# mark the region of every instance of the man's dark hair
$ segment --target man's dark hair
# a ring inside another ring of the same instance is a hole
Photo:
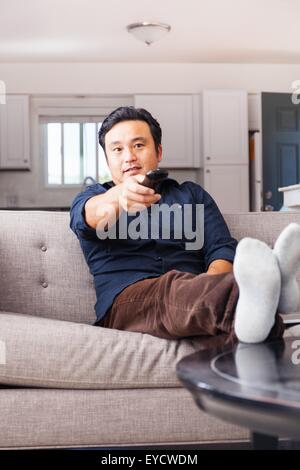
[[[156,151],[158,152],[158,147],[161,143],[162,133],[160,125],[156,119],[146,110],[142,108],[136,108],[132,106],[127,107],[120,107],[116,109],[105,118],[103,122],[99,131],[99,143],[103,149],[105,154],[105,137],[106,133],[110,131],[112,127],[120,122],[124,121],[133,120],[138,120],[146,122],[149,126],[154,142]]]

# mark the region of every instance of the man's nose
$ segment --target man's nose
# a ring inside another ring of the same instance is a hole
[[[129,149],[125,149],[125,153],[124,158],[125,161],[129,161],[136,160],[136,157],[133,149],[127,148]]]

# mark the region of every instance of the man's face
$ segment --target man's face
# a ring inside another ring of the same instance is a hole
[[[105,135],[105,146],[108,163],[114,183],[119,184],[126,180],[129,176],[137,174],[145,174],[150,170],[155,170],[162,158],[162,148],[160,144],[156,153],[155,144],[149,126],[146,122],[138,120],[123,121],[113,126],[109,132]]]

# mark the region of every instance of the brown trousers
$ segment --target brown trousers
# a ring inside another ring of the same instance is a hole
[[[203,274],[197,275],[176,270],[172,270],[158,277],[144,279],[125,288],[115,299],[112,306],[103,319],[98,322],[99,326],[135,332],[147,333],[161,338],[172,339],[195,336],[213,336],[226,333],[232,339],[236,339],[233,328],[235,311],[238,298],[238,287],[235,281],[233,273],[227,273],[212,275]],[[277,313],[274,325],[269,336],[274,337],[281,337],[284,330],[282,321]]]

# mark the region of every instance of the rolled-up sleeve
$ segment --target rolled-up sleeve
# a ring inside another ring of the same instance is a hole
[[[232,237],[225,221],[215,201],[204,189],[197,185],[197,202],[204,204],[204,236],[203,253],[206,271],[212,262],[219,259],[226,260],[233,263],[237,244],[237,241]]]
[[[86,223],[85,216],[85,204],[90,198],[95,196],[106,192],[106,189],[100,184],[95,184],[90,186],[84,191],[78,194],[74,199],[71,205],[70,212],[70,227],[75,234],[76,234],[79,239],[89,234],[96,235],[96,230],[91,227]]]

